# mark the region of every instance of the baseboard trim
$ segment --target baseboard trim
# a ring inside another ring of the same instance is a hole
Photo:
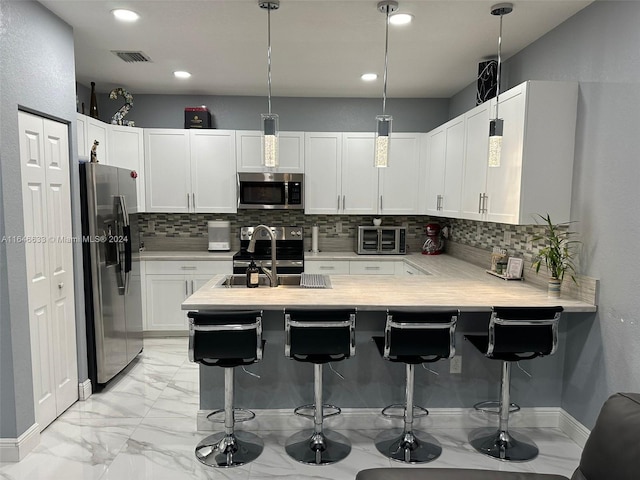
[[[79,383],[78,388],[78,398],[80,401],[84,401],[88,399],[92,394],[92,384],[90,379],[88,379],[83,382]]]
[[[590,434],[590,430],[582,424],[567,412],[562,409],[560,413],[559,423],[559,427],[563,433],[564,433],[583,449]]]
[[[30,428],[17,438],[0,438],[0,462],[19,462],[39,444],[40,440],[40,426],[35,422]]]
[[[146,339],[146,338],[153,339],[155,338],[188,337],[189,334],[188,330],[144,330],[143,333],[143,338]]]
[[[461,428],[470,429],[487,426],[496,425],[497,419],[495,415],[481,413],[471,408],[434,408],[429,410],[429,416],[414,420],[415,424],[423,428]],[[325,420],[327,426],[331,426],[333,422],[338,422],[332,428],[349,429],[384,429],[395,423],[400,424],[401,419],[390,419],[381,416],[379,408],[343,408],[340,417],[330,417]],[[293,414],[292,409],[258,409],[253,411],[256,415],[255,419],[249,422],[251,430],[268,431],[294,430],[309,427],[310,420]],[[533,408],[522,408],[519,412],[512,414],[509,422],[511,426],[520,427],[560,428],[561,409],[557,407],[537,407]],[[223,424],[211,422],[207,417],[212,410],[199,410],[197,416],[197,430],[202,431],[220,430]],[[238,428],[243,429],[243,423],[239,423]]]

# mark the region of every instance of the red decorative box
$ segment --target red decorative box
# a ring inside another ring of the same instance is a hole
[[[204,129],[208,129],[212,128],[211,119],[211,115],[208,108],[205,106],[198,107],[185,107],[185,129],[195,128]]]

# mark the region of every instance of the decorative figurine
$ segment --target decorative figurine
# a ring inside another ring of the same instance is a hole
[[[124,120],[124,117],[127,115],[133,104],[133,96],[126,90],[120,87],[112,90],[110,93],[109,97],[114,100],[117,99],[120,95],[124,97],[125,103],[113,116],[111,120],[111,124],[117,125],[134,126],[136,122]]]
[[[97,157],[97,148],[99,144],[98,140],[94,140],[93,147],[92,145],[90,156],[90,162],[93,163],[99,163]]]

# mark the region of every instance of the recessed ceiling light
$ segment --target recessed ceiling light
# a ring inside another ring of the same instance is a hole
[[[362,75],[361,78],[364,81],[373,81],[377,79],[377,74],[373,73],[366,73]]]
[[[409,23],[413,20],[413,15],[406,13],[399,13],[395,14],[391,14],[389,18],[389,22],[394,25],[405,25]]]
[[[183,79],[188,78],[192,75],[189,72],[185,71],[174,71],[173,73],[176,78],[181,78]]]
[[[139,18],[139,14],[133,11],[125,9],[116,9],[111,12],[116,19],[127,22],[136,22]]]

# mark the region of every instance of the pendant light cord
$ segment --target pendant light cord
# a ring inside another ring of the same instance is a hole
[[[502,33],[502,29],[503,15],[501,12],[500,17],[500,27],[498,41],[498,55],[496,87],[496,119],[498,119],[499,103],[500,84],[501,64],[501,53]]]
[[[388,58],[388,51],[389,15],[391,6],[387,5],[386,8],[386,23],[385,46],[385,63],[383,79],[383,103],[382,114],[384,115],[386,112],[387,83]]]
[[[268,113],[271,114],[271,37],[270,22],[270,18],[271,6],[267,7],[268,17]]]

